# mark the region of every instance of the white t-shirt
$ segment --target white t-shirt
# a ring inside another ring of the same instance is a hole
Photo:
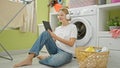
[[[75,25],[74,24],[70,24],[66,26],[60,26],[55,29],[55,34],[60,37],[64,39],[69,40],[71,38],[77,38],[77,29]],[[65,44],[57,40],[56,41],[57,47],[69,53],[74,54],[75,43],[72,47],[70,46]]]

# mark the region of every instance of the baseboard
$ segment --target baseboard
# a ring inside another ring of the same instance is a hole
[[[25,49],[21,50],[10,50],[12,51],[8,50],[8,51],[10,55],[16,55],[26,53],[28,53],[30,49]],[[0,56],[8,56],[8,54],[4,51],[5,52],[0,52]],[[44,48],[40,51],[43,53],[47,53],[46,49]]]
[[[26,53],[30,50],[29,49],[26,49],[22,50],[10,50],[12,51],[8,50],[8,52],[10,55],[14,55]],[[8,54],[4,51],[2,52],[0,52],[0,55],[3,56],[7,56]]]

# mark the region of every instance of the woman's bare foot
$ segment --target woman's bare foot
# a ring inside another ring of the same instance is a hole
[[[49,56],[43,56],[41,55],[36,57],[41,60],[47,58]]]
[[[26,59],[19,63],[14,65],[14,67],[18,67],[25,66],[32,65],[32,60],[31,60],[27,58],[28,59]]]
[[[27,58],[21,62],[19,63],[14,65],[14,67],[18,67],[25,66],[32,65],[32,60],[34,56],[34,53],[30,53],[32,54],[29,54]]]

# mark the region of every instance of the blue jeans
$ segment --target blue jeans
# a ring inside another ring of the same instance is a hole
[[[34,53],[36,57],[37,55],[38,57],[39,53],[43,47],[44,46],[46,46],[46,48],[48,52],[50,55],[50,56],[44,59],[39,61],[39,63],[54,67],[62,66],[63,65],[70,62],[71,61],[73,56],[71,56],[73,55],[62,50],[57,47],[55,42],[52,38],[50,34],[46,31],[44,31],[36,41],[33,46],[30,50],[29,54],[30,53]]]

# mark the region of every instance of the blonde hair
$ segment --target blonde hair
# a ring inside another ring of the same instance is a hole
[[[67,15],[66,18],[68,17],[68,19],[66,20],[70,21],[71,19],[70,15],[69,14],[68,7],[63,7],[58,11],[62,11]]]
[[[58,11],[62,11],[66,14],[69,14],[68,8],[67,7],[63,7]]]

